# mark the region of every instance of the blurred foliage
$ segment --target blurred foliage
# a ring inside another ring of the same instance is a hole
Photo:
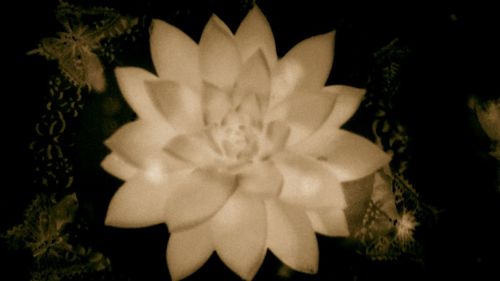
[[[105,7],[100,7],[82,8],[65,2],[61,2],[56,11],[56,17],[60,24],[64,27],[64,31],[57,33],[57,37],[43,38],[40,42],[38,47],[27,54],[38,54],[43,56],[49,60],[57,60],[61,73],[78,88],[87,87],[98,92],[104,92],[106,85],[106,78],[104,74],[104,67],[98,55],[104,56],[109,60],[114,60],[114,45],[109,41],[124,34],[132,35],[134,27],[139,24],[139,19],[123,16],[117,11],[113,9]]]
[[[108,270],[110,266],[109,260],[100,253],[80,244],[73,239],[75,235],[69,226],[75,222],[75,217],[78,207],[78,201],[75,193],[69,194],[57,201],[55,194],[49,196],[40,192],[26,210],[23,223],[8,230],[5,237],[8,246],[13,250],[29,250],[33,259],[33,267],[31,275],[33,281],[84,280],[87,274]]]
[[[359,253],[375,260],[395,260],[403,257],[418,262],[423,262],[422,245],[415,237],[415,230],[423,223],[435,221],[439,214],[438,210],[422,201],[416,188],[408,179],[411,159],[411,145],[405,122],[402,120],[398,100],[403,96],[401,85],[406,68],[407,61],[411,55],[411,49],[399,38],[395,38],[373,54],[373,64],[365,102],[365,109],[372,113],[372,131],[378,145],[385,151],[392,155],[392,159],[390,163],[390,171],[386,171],[384,184],[391,190],[385,192],[393,198],[373,196],[364,218],[362,228],[354,235],[361,241],[363,246]],[[387,203],[392,200],[395,204],[396,209],[394,215],[387,208]]]

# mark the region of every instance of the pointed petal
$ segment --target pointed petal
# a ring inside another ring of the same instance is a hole
[[[327,129],[331,127],[335,127],[337,128],[341,126],[352,117],[358,108],[366,92],[366,89],[357,88],[348,86],[340,85],[336,85],[332,86],[324,87],[323,92],[324,92],[335,97],[335,101],[333,109],[327,120],[325,122],[322,127]]]
[[[325,209],[313,210],[306,212],[312,224],[314,230],[319,233],[327,236],[331,236],[335,237],[340,236],[342,237],[349,236],[349,230],[346,217],[343,210],[336,209],[332,208],[327,208]]]
[[[233,105],[239,105],[242,100],[249,95],[254,94],[257,98],[259,109],[263,114],[267,109],[269,100],[270,88],[270,70],[268,65],[261,50],[252,55],[249,59],[243,66],[242,70],[237,79],[236,85],[233,96]]]
[[[239,188],[254,195],[266,197],[274,197],[278,196],[282,186],[283,180],[282,176],[280,172],[271,161],[258,161],[252,165],[247,169],[242,171],[241,173],[237,175],[238,187]]]
[[[277,62],[276,48],[273,34],[269,23],[260,9],[256,6],[254,6],[243,20],[240,25],[235,35],[235,39],[238,45],[243,61],[247,61],[258,49],[262,50],[268,64],[272,66]]]
[[[334,39],[334,32],[328,33],[312,37],[302,41],[290,50],[278,63],[272,74],[272,101],[275,105],[296,90],[303,90],[307,92],[313,92],[321,89],[327,80],[333,63]]]
[[[309,92],[297,91],[290,95],[282,102],[271,109],[266,117],[270,120],[285,120],[289,125],[291,129],[291,134],[289,140],[289,144],[293,144],[303,140],[317,130],[329,116],[334,107],[336,96],[332,94],[323,91],[319,92]]]
[[[152,58],[156,71],[161,79],[174,81],[181,84],[189,86],[194,90],[198,90],[201,85],[201,77],[199,69],[199,56],[197,44],[181,30],[161,20],[153,20],[152,30],[150,40]]]
[[[126,124],[119,129],[109,138],[104,143],[114,152],[118,154],[121,158],[129,163],[138,167],[147,167],[152,158],[156,158],[164,146],[175,134],[171,128],[167,124],[149,122],[139,119],[139,120],[132,122]]]
[[[166,206],[166,220],[169,230],[173,232],[193,226],[204,221],[213,215],[224,205],[235,189],[235,181],[232,175],[214,170],[202,169],[198,169],[176,180],[175,186],[172,185],[172,195],[167,199]]]
[[[335,172],[341,182],[354,180],[362,178],[374,172],[390,162],[391,157],[383,151],[376,145],[367,139],[358,135],[349,132],[344,130],[338,130],[333,138],[329,141],[327,146],[323,147],[318,146],[317,149],[323,152],[320,156],[324,157]]]
[[[165,222],[165,205],[168,194],[166,187],[165,181],[161,184],[149,180],[142,175],[137,175],[120,187],[113,197],[109,205],[105,221],[106,225],[125,228],[134,228],[145,227]]]
[[[155,106],[151,100],[145,85],[145,81],[153,81],[159,78],[143,69],[135,67],[119,67],[115,69],[115,73],[119,87],[125,99],[129,105],[140,118],[146,120],[155,121],[162,120],[161,114],[157,110]]]
[[[185,278],[193,273],[203,266],[203,265],[209,258],[214,251],[214,247],[212,243],[212,239],[210,232],[209,222],[207,222],[183,231],[178,231],[171,234],[168,242],[166,254],[167,259],[167,263],[172,280],[179,280]]]
[[[302,272],[311,274],[316,273],[318,268],[319,252],[317,241],[309,220],[306,214],[303,210],[280,202],[275,200],[266,200],[266,208],[268,221],[268,235],[267,244],[270,250],[284,263],[293,269]]]
[[[282,150],[287,142],[290,134],[290,128],[286,122],[280,121],[272,121],[266,126],[265,137],[263,141],[262,140],[261,157],[264,159],[277,152]]]
[[[131,178],[137,173],[138,169],[125,161],[119,156],[115,153],[109,153],[101,163],[102,168],[109,173],[114,176],[122,180],[126,180]]]
[[[245,116],[249,117],[249,120],[256,121],[258,121],[256,122],[262,121],[261,115],[262,116],[260,109],[259,102],[255,94],[251,93],[244,97],[241,103],[236,110],[241,116]]]
[[[216,251],[225,264],[242,278],[246,280],[251,280],[257,272],[264,259],[266,251],[266,240],[267,226],[265,206],[263,201],[257,198],[247,195],[238,189],[211,221],[211,228]]]
[[[228,94],[219,88],[212,84],[205,82],[204,85],[204,93],[202,97],[203,118],[205,125],[215,124],[221,122],[222,120],[228,113],[232,108],[232,104]]]
[[[191,134],[189,135],[178,135],[170,140],[163,150],[169,155],[178,160],[189,163],[195,166],[208,166],[217,164],[219,160],[219,156],[212,148],[211,140],[204,134]]]
[[[217,16],[213,15],[206,25],[201,36],[199,45],[200,51],[200,67],[203,80],[211,83],[226,91],[232,88],[241,68],[241,58],[233,35],[228,27]]]
[[[283,188],[279,198],[288,203],[303,206],[307,208],[320,208],[325,207],[341,209],[347,207],[341,185],[334,173],[324,162],[308,157],[287,152],[282,152],[273,157],[277,167],[283,176]]]
[[[323,88],[322,93],[326,96],[333,97],[334,101],[331,112],[318,129],[308,137],[297,143],[293,144],[291,149],[294,151],[300,151],[303,153],[311,153],[311,151],[325,149],[328,147],[330,139],[337,133],[337,129],[347,121],[354,113],[357,109],[364,95],[365,91],[366,90],[347,86],[334,85]]]
[[[159,111],[172,126],[179,132],[191,132],[200,130],[203,126],[201,104],[201,97],[200,93],[173,81],[159,80],[146,83],[152,99]]]

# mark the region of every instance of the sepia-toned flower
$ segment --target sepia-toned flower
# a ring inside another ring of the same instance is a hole
[[[325,86],[333,63],[334,32],[308,38],[295,46],[282,58],[278,59],[273,35],[269,24],[259,8],[255,7],[245,17],[235,34],[215,15],[209,19],[198,44],[174,26],[159,20],[154,21],[151,34],[151,52],[156,74],[134,67],[116,68],[117,81],[128,104],[137,113],[138,119],[123,126],[105,142],[112,152],[102,162],[104,169],[125,182],[111,200],[106,219],[106,225],[134,228],[166,223],[171,234],[167,246],[167,262],[172,279],[182,279],[200,268],[215,251],[224,263],[243,279],[252,279],[262,264],[268,249],[286,265],[300,272],[313,273],[317,272],[319,255],[315,232],[330,236],[348,236],[349,231],[344,210],[347,206],[341,183],[364,178],[387,164],[391,158],[369,140],[340,128],[354,113],[364,94],[364,90],[342,85]]]

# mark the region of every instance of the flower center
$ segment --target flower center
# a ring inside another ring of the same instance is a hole
[[[212,130],[212,135],[216,144],[218,145],[220,151],[226,158],[232,162],[236,162],[240,163],[245,162],[250,162],[257,154],[259,150],[259,145],[257,128],[252,124],[252,120],[247,116],[233,112],[228,114],[221,123],[216,125]]]

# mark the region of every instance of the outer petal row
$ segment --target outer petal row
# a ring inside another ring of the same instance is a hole
[[[188,36],[182,31],[174,26],[160,20],[154,20],[150,39],[151,53],[152,59],[158,75],[161,79],[173,81],[190,87],[194,90],[198,90],[201,85],[201,80],[198,45]]]
[[[259,8],[255,6],[242,21],[235,35],[235,39],[238,45],[242,59],[245,63],[258,49],[262,50],[267,62],[270,66],[274,66],[276,64],[277,60],[276,48],[273,34],[268,21]]]
[[[326,34],[315,36],[302,41],[291,49],[278,63],[272,72],[271,104],[277,104],[296,91],[314,92],[320,90],[325,84],[330,72],[333,62],[334,33],[332,32]]]
[[[316,273],[318,268],[319,252],[318,246],[315,234],[310,222],[305,212],[299,208],[282,203],[276,200],[267,200],[266,204],[268,231],[267,244],[270,250],[284,263],[295,270],[307,273]]]
[[[283,175],[283,189],[280,195],[280,199],[288,203],[298,205],[303,208],[331,208],[342,209],[346,207],[346,204],[341,185],[334,172],[330,169],[326,163],[309,157],[287,152],[282,152],[274,158],[276,165]]]
[[[161,155],[157,154],[175,134],[172,129],[168,127],[165,123],[160,123],[150,122],[139,119],[139,120],[125,124],[109,138],[104,142],[108,147],[125,161],[137,167],[144,168],[150,166],[152,158],[158,160]]]
[[[115,193],[109,205],[106,217],[105,224],[111,226],[131,228],[145,227],[165,222],[165,203],[168,195],[165,184],[156,184],[148,180],[146,176],[140,174],[129,180]]]

